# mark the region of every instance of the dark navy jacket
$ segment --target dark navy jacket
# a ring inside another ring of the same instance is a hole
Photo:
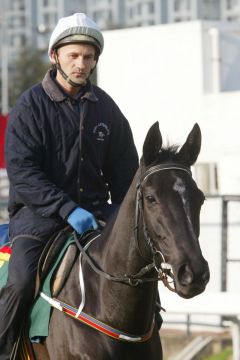
[[[62,226],[68,215],[78,206],[92,211],[102,203],[106,203],[110,196],[113,203],[121,203],[129,187],[138,166],[138,158],[131,131],[128,122],[110,96],[98,87],[94,86],[89,82],[85,87],[80,99],[75,100],[66,95],[59,87],[54,79],[54,74],[51,69],[46,75],[42,83],[35,86],[23,93],[14,109],[11,113],[6,135],[5,150],[5,155],[10,185],[9,205],[10,223],[10,237],[20,234],[29,234],[40,236],[46,235],[60,225]],[[79,101],[80,113],[75,110],[76,101]]]

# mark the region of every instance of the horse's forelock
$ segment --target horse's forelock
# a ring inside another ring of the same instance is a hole
[[[168,161],[179,161],[178,154],[179,145],[170,145],[172,146],[168,146],[161,148],[161,149],[156,160],[156,163],[160,163]]]

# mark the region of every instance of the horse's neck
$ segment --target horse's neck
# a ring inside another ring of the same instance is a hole
[[[117,263],[120,271],[121,268],[126,273],[131,273],[138,270],[140,266],[144,266],[144,260],[140,257],[136,246],[134,230],[135,226],[136,195],[136,185],[138,176],[136,175],[130,188],[125,198],[120,207],[119,212],[110,232],[107,243],[104,250],[104,254],[106,254],[106,258],[112,257],[119,260]],[[114,272],[116,272],[116,262],[114,265]]]
[[[107,243],[112,245],[106,247],[113,257],[115,256],[119,257],[119,264],[127,273],[131,274],[137,271],[142,267],[146,265],[146,258],[150,255],[150,248],[146,246],[146,240],[144,237],[142,220],[139,218],[136,225],[136,212],[140,209],[138,209],[139,204],[137,204],[137,189],[140,176],[140,170],[138,170],[128,191],[120,208],[118,215],[109,235]],[[145,256],[142,258],[142,249]],[[136,227],[137,225],[137,233],[136,231]]]
[[[106,272],[117,277],[127,275],[129,276],[138,273],[140,269],[146,265],[146,261],[141,256],[137,248],[134,236],[136,199],[136,183],[137,179],[135,178],[120,208],[118,215],[114,224],[107,236],[99,246],[93,253],[94,259],[101,267]],[[137,325],[138,331],[146,331],[150,326],[152,319],[155,305],[156,289],[157,285],[152,283],[143,285],[136,288],[121,283],[117,283],[109,280],[101,279],[102,282],[101,287],[102,291],[110,296],[109,313],[106,306],[107,317],[114,323],[118,323],[120,327],[124,328],[128,327],[129,332],[134,331]],[[114,309],[111,307],[114,301]],[[142,317],[138,318],[141,312]],[[108,296],[105,301],[108,302]]]

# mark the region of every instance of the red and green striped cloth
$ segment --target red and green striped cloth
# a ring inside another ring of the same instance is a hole
[[[8,269],[9,257],[10,259],[12,248],[6,245],[0,248],[0,288],[1,288],[6,284],[8,272]]]

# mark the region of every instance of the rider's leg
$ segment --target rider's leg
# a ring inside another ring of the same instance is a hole
[[[9,360],[14,344],[17,339],[21,326],[28,312],[34,297],[36,277],[38,262],[46,242],[22,236],[24,237],[19,237],[13,242],[12,253],[9,263],[9,271],[7,283],[0,291],[0,360]]]

